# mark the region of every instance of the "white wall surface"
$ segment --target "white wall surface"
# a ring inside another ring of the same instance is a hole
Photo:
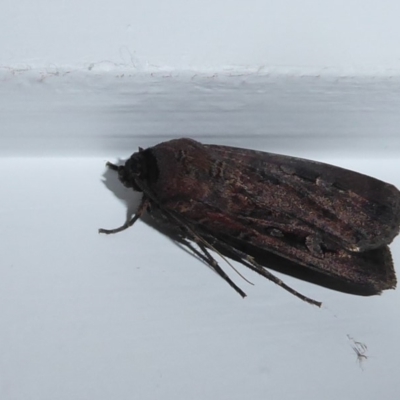
[[[212,74],[180,73],[160,73],[150,74],[129,72],[61,71],[56,70],[36,71],[3,71],[0,101],[0,119],[3,123],[0,138],[0,155],[68,156],[79,155],[128,157],[139,145],[145,147],[170,138],[188,136],[204,141],[263,148],[269,151],[301,156],[374,157],[389,156],[398,157],[400,153],[400,79],[395,77],[327,77],[252,73],[248,71]]]
[[[393,0],[343,0],[331,1],[309,0],[302,1],[290,0],[275,1],[267,0],[172,0],[168,1],[152,0],[141,1],[135,0],[75,0],[63,1],[41,0],[3,0],[0,17],[0,64],[8,66],[79,66],[102,62],[122,64],[141,70],[151,67],[184,69],[188,68],[220,70],[224,66],[238,65],[243,66],[277,67],[345,68],[353,71],[366,70],[396,69],[400,68],[399,26],[400,2]]]
[[[292,399],[357,400],[398,399],[400,391],[400,289],[366,298],[336,292],[279,274],[287,284],[324,304],[322,310],[302,302],[275,285],[237,266],[256,286],[250,286],[231,275],[249,293],[245,301],[202,264],[179,248],[144,220],[126,232],[108,238],[97,234],[97,229],[118,226],[141,197],[123,188],[114,174],[105,172],[104,162],[126,158],[139,146],[146,147],[173,137],[189,136],[207,143],[219,143],[308,157],[360,171],[400,186],[400,30],[398,1],[207,1],[171,1],[2,0],[0,22],[0,400],[171,400],[237,400]],[[369,346],[360,365],[347,335]],[[400,238],[391,247],[397,272],[400,264]]]
[[[125,190],[111,172],[104,177],[104,158],[33,158],[0,158],[1,215],[0,238],[2,244],[0,270],[0,399],[5,400],[133,400],[202,400],[206,399],[233,400],[297,399],[354,400],[398,399],[399,387],[400,290],[385,291],[381,296],[359,297],[333,291],[279,274],[285,282],[302,293],[323,302],[321,309],[303,302],[270,282],[235,263],[240,272],[253,282],[252,286],[243,281],[221,260],[221,265],[249,296],[244,300],[206,266],[176,246],[166,237],[141,220],[128,231],[114,236],[99,235],[96,229],[115,227],[124,221],[127,203],[131,205],[139,196]],[[387,159],[346,160],[324,157],[327,161],[370,174],[400,186],[399,161]],[[367,345],[366,358],[359,363],[347,335]],[[400,247],[398,238],[392,247],[397,270],[400,262]]]

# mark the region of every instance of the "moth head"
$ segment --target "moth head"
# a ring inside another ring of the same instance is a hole
[[[158,170],[157,163],[155,158],[149,149],[145,150],[139,148],[139,152],[133,154],[126,162],[124,166],[118,167],[118,173],[119,179],[125,187],[132,188],[136,191],[143,192],[144,188],[147,188],[151,183],[156,181],[158,177]]]

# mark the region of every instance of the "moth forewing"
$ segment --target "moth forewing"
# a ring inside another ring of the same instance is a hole
[[[199,244],[204,260],[240,294],[244,294],[230,279],[206,249],[226,251],[228,255],[306,301],[315,304],[319,303],[300,294],[286,285],[267,270],[263,260],[269,254],[273,254],[293,264],[299,271],[326,276],[354,288],[354,294],[375,294],[396,286],[396,278],[388,245],[399,232],[400,220],[400,193],[394,186],[374,178],[338,167],[313,161],[257,151],[217,145],[204,145],[191,139],[175,139],[134,153],[124,166],[117,167],[119,178],[124,185],[143,193],[144,198],[138,215],[156,208],[172,226],[181,231],[182,237]],[[125,223],[124,230],[133,223]]]

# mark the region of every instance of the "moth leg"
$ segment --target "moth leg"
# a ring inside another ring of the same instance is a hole
[[[244,298],[246,297],[246,293],[243,292],[229,277],[225,272],[219,265],[218,263],[207,250],[203,243],[199,243],[196,239],[195,241],[203,253],[200,252],[188,241],[182,238],[181,243],[187,247],[197,256],[206,263],[222,278],[238,293]]]
[[[308,303],[316,306],[321,307],[322,303],[306,296],[300,293],[289,286],[277,277],[264,268],[255,261],[253,257],[247,256],[246,260],[252,265],[254,266],[253,270],[257,272],[263,276],[281,287],[290,293],[304,301]]]
[[[311,304],[316,306],[321,307],[322,303],[303,295],[284,283],[284,282],[264,268],[264,267],[257,263],[254,258],[243,252],[226,244],[221,241],[217,241],[216,244],[224,248],[230,252],[237,257],[241,263],[256,272],[278,285],[290,293],[304,301]]]
[[[100,228],[98,231],[99,233],[110,234],[114,234],[125,230],[132,226],[144,213],[147,209],[149,205],[149,201],[147,198],[143,197],[141,202],[135,214],[131,219],[127,221],[121,226],[117,228],[113,229],[104,229]]]

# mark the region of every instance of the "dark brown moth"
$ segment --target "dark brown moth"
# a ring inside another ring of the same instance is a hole
[[[275,264],[283,264],[282,270],[297,276],[304,274],[306,279],[331,287],[344,285],[345,291],[356,294],[371,295],[396,286],[396,279],[390,251],[388,246],[399,232],[400,218],[400,192],[392,185],[368,176],[338,167],[314,161],[246,149],[215,145],[205,145],[193,140],[184,138],[161,143],[145,150],[140,148],[120,167],[108,162],[107,166],[118,172],[119,179],[127,187],[143,193],[141,203],[134,217],[119,228],[111,230],[99,229],[101,233],[116,233],[129,227],[146,212],[176,229],[179,242],[186,246],[213,269],[243,297],[245,293],[232,281],[209,252],[210,249],[240,262],[305,301],[320,306],[321,303],[302,295],[284,283],[270,272],[265,266],[280,270]],[[198,250],[193,246],[192,241],[198,245]]]

